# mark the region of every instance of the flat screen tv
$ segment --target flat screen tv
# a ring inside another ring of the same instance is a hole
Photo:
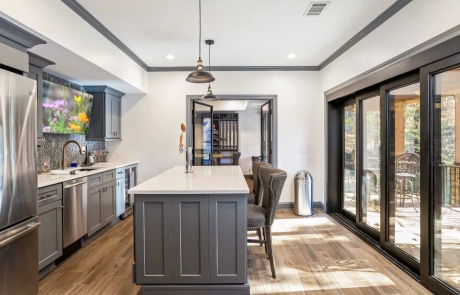
[[[48,81],[44,80],[43,83],[43,102],[42,106],[43,110],[43,132],[48,133],[79,134],[87,134],[90,122],[93,96],[84,92]]]

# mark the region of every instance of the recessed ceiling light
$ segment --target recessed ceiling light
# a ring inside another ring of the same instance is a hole
[[[296,57],[295,54],[291,53],[287,55],[286,58],[290,59],[294,59]]]
[[[175,56],[171,54],[169,54],[165,57],[170,60],[176,59],[175,58]]]

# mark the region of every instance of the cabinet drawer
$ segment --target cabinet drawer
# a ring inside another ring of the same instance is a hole
[[[94,188],[99,186],[103,184],[103,173],[99,173],[94,175],[88,176],[88,189]]]
[[[125,176],[125,168],[127,167],[123,167],[121,168],[117,168],[116,171],[116,179],[124,178]]]
[[[41,188],[38,189],[38,205],[39,207],[57,201],[62,200],[62,183],[61,183],[59,184],[58,184]]]
[[[103,172],[103,182],[104,184],[115,180],[116,178],[116,174],[115,170],[113,170],[109,171]]]

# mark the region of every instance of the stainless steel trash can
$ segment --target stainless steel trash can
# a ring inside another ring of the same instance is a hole
[[[294,214],[302,216],[308,216],[313,214],[312,208],[313,190],[313,180],[311,174],[307,171],[303,170],[297,172],[294,179],[294,186],[295,186],[294,190],[295,194],[294,207]]]

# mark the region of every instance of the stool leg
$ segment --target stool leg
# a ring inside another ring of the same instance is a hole
[[[265,228],[266,227],[262,228],[263,240],[267,241],[266,237],[266,233]],[[264,246],[265,248],[265,253],[268,254],[267,244],[266,242]]]
[[[274,278],[276,278],[275,266],[273,250],[272,243],[271,227],[265,227],[267,238],[267,242],[268,254],[270,262],[271,270],[273,279]]]
[[[257,232],[259,240],[262,240],[262,232],[261,234],[262,230],[261,228],[257,228]],[[263,245],[263,243],[260,243],[261,248]]]

